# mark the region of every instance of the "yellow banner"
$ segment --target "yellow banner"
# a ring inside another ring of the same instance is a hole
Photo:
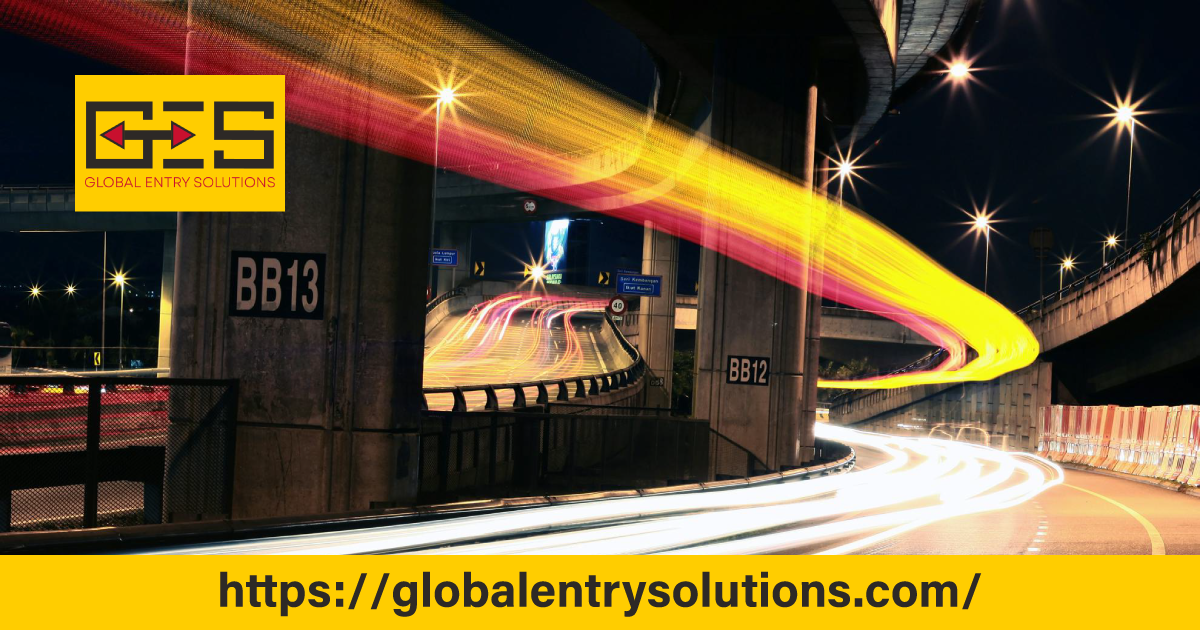
[[[0,560],[6,623],[10,626],[64,627],[68,624],[137,625],[148,622],[176,627],[269,628],[394,627],[398,624],[420,624],[429,627],[555,627],[559,628],[776,627],[870,623],[906,627],[995,627],[1103,624],[1107,627],[1191,614],[1191,599],[1163,592],[1162,585],[1190,578],[1197,566],[1193,558],[1083,557],[585,557],[349,557],[11,557]]]
[[[285,174],[285,80],[283,76],[132,76],[77,75],[75,86],[75,172],[76,211],[284,211]]]

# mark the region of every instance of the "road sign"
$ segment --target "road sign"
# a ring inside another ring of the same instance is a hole
[[[600,271],[598,278],[598,284],[603,286],[607,286],[611,284],[611,276],[610,272],[604,271]]]
[[[431,249],[431,265],[439,267],[458,267],[458,250],[454,249]]]
[[[628,305],[624,298],[620,296],[615,296],[610,299],[607,309],[609,314],[615,316],[621,316],[626,312]]]
[[[536,200],[532,199],[527,199],[522,202],[522,207],[525,213],[531,215],[536,213],[537,208],[537,204]]]
[[[473,266],[472,273],[473,276],[481,277],[485,275],[485,261],[475,261]]]
[[[641,269],[631,269],[627,268],[617,267],[615,271],[617,274],[636,275],[641,273]]]
[[[523,270],[522,274],[524,278],[529,278],[532,274],[532,267],[528,264],[523,264]]]
[[[727,362],[728,369],[726,383],[735,384],[743,384],[765,386],[769,385],[769,357],[736,356],[730,355]]]
[[[101,352],[93,352],[93,366],[97,367],[101,366]]]
[[[1053,248],[1054,240],[1052,231],[1048,228],[1042,227],[1037,227],[1030,231],[1030,244],[1039,258],[1044,256]]]
[[[325,254],[232,251],[231,256],[228,313],[232,316],[305,319],[323,320],[325,266]]]
[[[616,278],[618,294],[634,295],[654,297],[661,296],[662,276],[639,275],[633,274],[624,274],[618,273]]]

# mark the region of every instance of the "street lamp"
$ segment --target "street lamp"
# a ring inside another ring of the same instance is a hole
[[[1074,261],[1072,257],[1067,257],[1062,260],[1060,267],[1060,292],[1063,288],[1063,283],[1064,273],[1073,269],[1074,265]]]
[[[957,80],[961,80],[967,78],[970,72],[969,66],[964,61],[958,61],[951,64],[948,71],[949,76]]]
[[[1102,268],[1107,266],[1107,251],[1111,248],[1115,248],[1119,242],[1115,235],[1109,235],[1104,242],[1102,249]]]
[[[65,291],[68,296],[73,296],[77,289],[73,284],[69,284],[65,286]]]
[[[438,163],[440,143],[440,124],[443,106],[451,106],[456,102],[457,94],[453,87],[447,86],[438,90],[435,100],[435,142],[433,160],[434,165],[431,217],[430,247],[435,247],[437,186],[438,174]],[[429,268],[429,298],[433,297],[435,293],[434,280],[435,267],[430,263]]]
[[[37,285],[32,285],[29,290],[30,297],[35,299],[39,297],[41,293],[41,287]]]
[[[120,288],[119,332],[119,349],[118,370],[123,366],[123,335],[124,297],[125,287],[127,280],[126,275],[122,272],[118,271],[113,277],[113,284]]]
[[[837,181],[837,200],[840,205],[843,198],[843,189],[846,182],[855,175],[855,171],[856,167],[853,161],[847,157],[840,161],[835,161],[834,165]]]
[[[976,232],[982,232],[985,236],[985,277],[983,289],[986,296],[988,292],[988,280],[990,256],[990,234],[992,230],[991,225],[990,215],[982,212],[978,212],[973,216],[972,230]]]
[[[1137,103],[1128,100],[1124,102],[1119,101],[1115,106],[1111,105],[1113,111],[1112,118],[1115,125],[1119,135],[1122,129],[1128,129],[1130,133],[1127,184],[1126,214],[1124,236],[1127,248],[1130,241],[1130,219],[1131,197],[1132,167],[1135,139],[1135,129],[1138,123],[1136,118],[1138,114],[1136,107]]]

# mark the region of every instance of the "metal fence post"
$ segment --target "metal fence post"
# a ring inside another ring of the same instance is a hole
[[[86,449],[85,472],[83,518],[83,527],[88,528],[97,527],[98,519],[98,491],[100,444],[101,406],[101,380],[89,378],[86,435]]]
[[[438,471],[438,490],[440,494],[446,492],[448,483],[450,452],[450,444],[452,425],[452,415],[448,414],[442,417],[442,423],[441,432],[439,436],[437,469]]]

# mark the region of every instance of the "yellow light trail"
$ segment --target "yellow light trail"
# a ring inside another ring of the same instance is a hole
[[[662,117],[561,66],[480,29],[445,9],[415,2],[313,0],[303,3],[215,0],[192,4],[190,17],[180,6],[114,1],[82,0],[65,8],[23,0],[0,0],[0,20],[34,36],[142,71],[163,71],[179,61],[178,45],[185,33],[190,73],[287,74],[287,120],[412,158],[432,162],[436,137],[439,166],[639,223],[645,221],[801,287],[808,287],[812,270],[820,275],[819,290],[845,304],[887,315],[947,350],[948,359],[931,370],[856,381],[821,381],[828,388],[876,388],[990,379],[1033,362],[1039,346],[1029,329],[1014,315],[864,213],[826,199],[801,182]],[[439,96],[448,90],[456,96],[438,109]]]

